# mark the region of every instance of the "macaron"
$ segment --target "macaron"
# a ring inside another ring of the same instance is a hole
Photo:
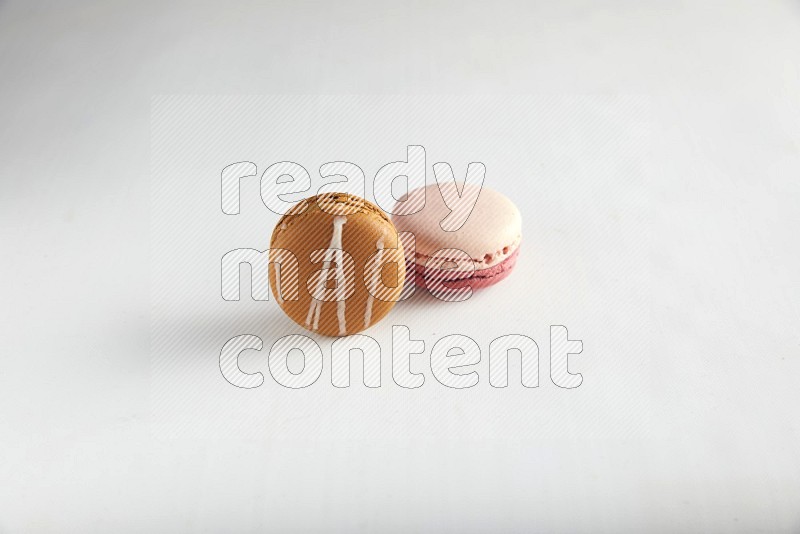
[[[381,320],[392,308],[400,297],[405,277],[405,265],[402,245],[392,221],[380,208],[362,198],[345,193],[324,193],[301,201],[288,210],[274,227],[270,243],[270,268],[269,277],[272,293],[287,316],[302,327],[326,336],[344,336],[362,331]]]
[[[409,201],[398,203],[393,212],[392,220],[405,242],[409,240],[402,233],[407,232],[414,235],[414,252],[409,251],[406,256],[407,270],[407,278],[413,277],[416,284],[434,291],[442,292],[463,290],[468,287],[474,289],[489,287],[501,281],[510,275],[516,265],[521,241],[521,214],[513,202],[503,194],[485,187],[481,188],[473,209],[459,229],[452,229],[453,224],[441,224],[451,213],[451,208],[447,206],[437,183],[409,192]],[[403,214],[410,209],[415,209],[424,202],[424,207],[415,213]],[[480,186],[465,184],[465,188],[476,188]]]

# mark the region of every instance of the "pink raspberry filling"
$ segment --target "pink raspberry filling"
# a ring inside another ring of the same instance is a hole
[[[452,270],[432,269],[427,271],[427,279],[425,265],[415,263],[415,282],[417,286],[427,288],[431,279],[440,280],[445,287],[455,290],[468,286],[477,289],[490,286],[502,280],[508,276],[515,266],[519,250],[519,246],[512,254],[499,263],[489,268],[477,270],[471,273],[466,273]]]

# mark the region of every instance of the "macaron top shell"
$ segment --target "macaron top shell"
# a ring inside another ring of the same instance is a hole
[[[519,210],[509,198],[496,191],[483,187],[480,192],[474,208],[463,225],[457,231],[445,231],[440,223],[451,213],[451,209],[446,205],[437,183],[410,192],[408,205],[418,205],[422,202],[420,196],[424,191],[425,201],[424,207],[420,211],[407,215],[402,214],[402,203],[398,204],[392,219],[398,232],[409,232],[415,235],[416,263],[424,265],[431,256],[439,250],[447,248],[464,251],[473,261],[473,265],[466,265],[456,260],[457,270],[479,270],[493,267],[501,263],[515,252],[521,242],[521,216]],[[478,187],[467,185],[472,188]]]
[[[270,261],[282,263],[279,270],[274,265],[269,268],[269,280],[272,292],[281,308],[293,321],[307,329],[328,336],[341,336],[357,333],[380,321],[394,306],[402,290],[405,276],[405,268],[402,244],[390,219],[375,205],[359,197],[342,193],[325,193],[299,202],[279,220],[272,234],[270,245]],[[296,260],[287,260],[287,250]],[[397,268],[382,268],[392,262]]]

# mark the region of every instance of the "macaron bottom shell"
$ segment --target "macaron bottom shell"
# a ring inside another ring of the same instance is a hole
[[[519,246],[517,249],[501,262],[491,267],[470,272],[460,272],[451,270],[433,269],[426,269],[426,265],[415,263],[415,283],[418,287],[440,289],[443,284],[445,288],[456,290],[468,287],[475,289],[485,288],[494,285],[509,276],[515,267],[519,251]]]

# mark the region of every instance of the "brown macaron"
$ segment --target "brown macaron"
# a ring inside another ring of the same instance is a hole
[[[373,204],[359,197],[345,193],[324,193],[301,201],[286,212],[274,228],[270,245],[270,262],[274,265],[269,272],[271,290],[282,309],[293,321],[307,329],[328,336],[341,336],[357,333],[379,321],[389,312],[401,295],[405,278],[405,266],[402,247],[395,227],[386,214]]]

